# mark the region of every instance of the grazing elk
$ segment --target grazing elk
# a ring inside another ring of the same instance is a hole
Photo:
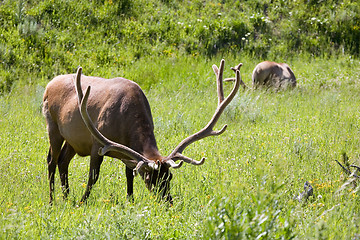
[[[278,90],[281,89],[285,89],[289,87],[293,88],[296,87],[296,79],[294,74],[290,67],[285,63],[280,63],[265,61],[258,64],[254,69],[252,75],[252,89],[256,89],[260,87],[273,88]],[[241,63],[235,67],[230,68],[235,71],[239,70],[243,63]],[[241,81],[241,85],[242,85],[244,89],[248,88],[245,83]],[[234,78],[228,78],[223,81],[234,81]]]
[[[87,186],[81,202],[87,199],[93,186],[98,179],[100,168],[104,155],[120,159],[126,166],[127,190],[127,197],[133,197],[133,180],[135,173],[139,173],[143,179],[148,189],[153,190],[156,186],[160,191],[161,197],[172,203],[172,198],[169,192],[172,175],[169,168],[180,168],[184,162],[199,166],[204,163],[204,157],[199,162],[181,154],[185,148],[194,142],[206,137],[220,134],[225,131],[226,125],[219,131],[214,131],[213,128],[227,105],[231,102],[239,88],[240,72],[236,70],[236,77],[234,87],[229,95],[224,99],[222,80],[224,65],[223,59],[218,70],[215,64],[213,68],[217,78],[218,100],[218,106],[213,116],[207,125],[201,130],[185,139],[166,157],[159,154],[154,134],[154,127],[150,107],[147,99],[140,87],[135,82],[122,78],[106,79],[81,75],[82,68],[79,68],[76,75],[72,74],[58,76],[48,83],[43,98],[43,112],[46,119],[50,145],[47,161],[50,192],[50,204],[53,200],[55,170],[58,166],[64,198],[69,194],[68,173],[69,163],[76,153],[81,156],[90,156],[90,168]],[[87,88],[84,96],[82,92]]]

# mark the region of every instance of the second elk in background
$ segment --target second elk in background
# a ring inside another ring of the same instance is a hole
[[[285,63],[280,63],[265,61],[258,64],[254,69],[252,75],[252,89],[263,88],[273,88],[276,90],[291,88],[296,88],[296,78],[291,68]],[[242,64],[242,63],[236,66],[231,68],[235,72],[241,68]],[[244,89],[250,88],[242,81],[240,83]],[[228,78],[223,81],[235,81],[235,78]]]

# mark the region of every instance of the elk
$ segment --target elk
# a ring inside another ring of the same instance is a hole
[[[265,61],[258,64],[254,69],[252,75],[252,88],[255,89],[262,87],[269,88],[273,88],[277,90],[281,89],[285,89],[289,87],[293,88],[296,87],[296,79],[294,74],[290,67],[285,63],[280,63]],[[236,72],[242,66],[242,62],[237,66],[230,68]],[[244,89],[249,88],[241,80],[241,84]],[[236,78],[228,78],[223,81],[234,81]]]
[[[90,156],[90,166],[87,186],[80,202],[85,202],[89,196],[91,189],[98,179],[101,165],[105,156],[119,159],[126,165],[127,197],[133,199],[133,177],[138,173],[143,179],[147,188],[151,191],[158,189],[161,197],[172,204],[172,198],[170,194],[170,182],[172,175],[169,168],[180,168],[184,162],[194,165],[200,165],[204,163],[205,157],[198,161],[182,154],[186,147],[195,142],[206,137],[220,135],[226,130],[227,124],[219,131],[212,130],[226,107],[232,100],[238,91],[240,80],[240,71],[236,71],[235,84],[229,95],[224,99],[223,86],[223,80],[224,60],[221,60],[219,68],[213,64],[213,68],[217,81],[218,105],[212,118],[204,128],[180,142],[168,156],[164,157],[159,153],[154,133],[154,126],[149,102],[139,85],[132,81],[124,78],[107,79],[82,75],[82,68],[79,68],[76,75],[72,74],[58,76],[49,82],[45,90],[43,100],[43,113],[46,120],[50,146],[47,159],[50,194],[50,204],[54,200],[54,179],[57,166],[59,171],[64,198],[66,199],[69,193],[68,172],[69,163],[76,153],[80,156]]]

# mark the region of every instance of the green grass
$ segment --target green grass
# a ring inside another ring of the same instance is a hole
[[[100,179],[94,188],[86,205],[77,206],[87,181],[89,162],[88,158],[75,157],[70,165],[70,182],[71,192],[68,202],[62,199],[58,172],[56,176],[56,200],[53,206],[48,205],[48,187],[46,159],[48,144],[45,121],[41,113],[42,94],[46,83],[15,87],[11,93],[0,98],[0,138],[1,142],[0,161],[0,239],[46,239],[50,238],[111,239],[117,238],[132,239],[288,239],[359,239],[360,205],[358,188],[342,186],[348,180],[334,160],[340,160],[343,152],[347,153],[351,162],[360,165],[360,99],[360,61],[341,56],[337,59],[312,59],[300,58],[289,63],[298,78],[298,87],[293,91],[274,92],[257,91],[239,92],[216,125],[219,130],[224,123],[228,124],[228,130],[220,136],[207,138],[192,145],[183,153],[198,160],[204,155],[207,159],[203,166],[186,165],[173,171],[172,191],[175,203],[171,208],[165,203],[156,201],[138,176],[135,182],[135,203],[130,203],[125,199],[126,191],[125,167],[119,160],[106,158],[101,169]],[[201,129],[211,118],[217,103],[215,77],[211,68],[212,64],[219,64],[220,58],[210,60],[199,57],[159,58],[138,60],[127,70],[115,72],[103,70],[99,71],[100,76],[111,77],[120,74],[139,83],[145,91],[151,105],[155,126],[155,132],[160,150],[164,155],[168,154],[183,138]],[[258,60],[244,57],[227,56],[225,66],[225,77],[234,76],[229,67],[243,61],[242,77],[246,83],[250,83],[251,71]],[[314,196],[305,203],[299,203],[292,198],[301,191],[305,182],[309,180],[314,188]],[[231,84],[226,84],[225,91],[230,92]]]

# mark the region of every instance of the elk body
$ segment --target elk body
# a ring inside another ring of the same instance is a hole
[[[240,77],[240,72],[236,70],[236,78],[234,87],[228,97],[224,98],[222,86],[222,78],[224,67],[224,60],[222,60],[219,68],[213,65],[217,80],[219,104],[212,118],[205,128],[183,140],[168,156],[164,157],[159,153],[154,133],[154,126],[150,107],[147,99],[140,87],[135,82],[122,78],[106,79],[81,75],[81,67],[76,74],[62,75],[56,77],[47,84],[43,99],[43,113],[46,119],[50,145],[47,161],[50,192],[50,204],[53,200],[55,171],[57,166],[59,171],[64,198],[69,194],[68,173],[68,166],[75,154],[82,156],[90,156],[90,166],[87,186],[81,201],[86,201],[94,184],[98,180],[100,169],[104,155],[119,159],[126,164],[127,196],[132,198],[134,173],[139,173],[143,179],[147,188],[152,191],[156,187],[160,190],[161,196],[168,201],[173,202],[169,192],[172,175],[169,168],[179,168],[184,162],[196,165],[204,164],[204,159],[197,161],[182,155],[183,150],[192,143],[208,136],[219,135],[225,131],[226,125],[219,131],[214,131],[213,128],[224,110],[234,97],[239,87]],[[85,95],[82,93],[86,89]]]
[[[258,64],[254,69],[252,75],[252,88],[255,89],[262,87],[278,89],[285,89],[289,87],[292,88],[296,87],[296,79],[294,74],[290,67],[285,63],[280,63],[265,61]],[[242,62],[237,66],[230,69],[236,71],[242,66]],[[249,88],[244,84],[246,83],[240,82],[244,89]],[[236,79],[230,77],[229,79],[225,79],[225,81],[232,81]]]
[[[282,88],[292,87],[292,88],[296,87],[296,79],[294,74],[290,67],[285,63],[280,63],[265,61],[260,63],[254,68],[252,76],[252,80],[253,88],[257,88],[262,86],[269,87],[273,87],[277,89]]]

